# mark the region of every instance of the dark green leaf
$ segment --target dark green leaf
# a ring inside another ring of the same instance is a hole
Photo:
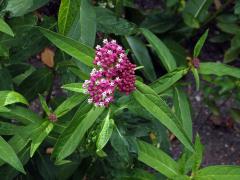
[[[36,97],[39,93],[42,93],[49,90],[49,89],[52,84],[53,79],[53,75],[52,71],[46,68],[42,68],[35,71],[22,82],[19,87],[19,91],[27,98],[31,100]]]
[[[74,108],[75,107],[80,104],[85,100],[86,100],[86,97],[85,96],[81,94],[76,94],[78,95],[74,95],[68,98],[61,104],[60,104],[54,112],[58,118],[64,115]]]
[[[69,33],[70,37],[72,37],[77,40],[86,45],[93,47],[95,43],[96,31],[96,15],[94,7],[91,4],[89,0],[81,0],[81,1],[78,13],[72,26]]]
[[[176,115],[181,119],[184,131],[185,131],[188,136],[189,139],[192,140],[192,120],[191,115],[189,102],[187,96],[185,92],[179,88],[175,87],[174,90],[174,108],[176,112]]]
[[[194,179],[199,180],[207,180],[205,179],[214,180],[227,180],[225,179],[234,180],[239,180],[240,176],[240,166],[229,166],[220,165],[216,166],[210,166],[202,169],[198,171]]]
[[[162,63],[166,69],[167,71],[171,71],[175,69],[176,67],[176,62],[174,58],[167,47],[165,45],[159,38],[150,31],[142,28],[141,31],[153,48],[156,52]]]
[[[0,116],[10,119],[14,119],[19,121],[25,124],[27,124],[38,123],[42,121],[42,120],[37,114],[26,108],[20,107],[21,106],[18,106],[14,107],[9,107],[7,113],[5,112],[0,112]]]
[[[40,94],[39,95],[40,102],[41,104],[43,109],[48,116],[51,112],[51,111],[48,106],[45,98]]]
[[[80,107],[78,111],[76,113],[68,126],[61,135],[58,139],[56,145],[55,143],[54,149],[53,156],[56,157],[56,161],[60,161],[62,160],[71,154],[78,146],[83,137],[87,131],[93,124],[99,116],[103,113],[104,109],[102,108],[95,108],[95,107],[90,110],[85,117],[82,117],[83,113],[82,111],[82,107]]]
[[[138,140],[138,160],[139,160],[153,168],[167,177],[172,179],[180,174],[179,172],[177,163],[168,155],[166,153],[150,144],[146,143],[143,141]]]
[[[230,77],[240,78],[240,69],[238,68],[223,64],[224,63],[205,62],[207,63],[200,63],[200,67],[199,72],[201,74],[208,75],[225,76],[232,76]]]
[[[54,126],[53,123],[47,120],[43,122],[40,126],[41,126],[40,131],[36,132],[38,133],[33,134],[31,139],[32,139],[31,147],[30,152],[30,157],[34,157],[33,156],[35,152],[41,144],[43,141],[48,135],[52,130]]]
[[[168,89],[173,85],[185,75],[187,74],[188,70],[188,68],[185,68],[181,67],[172,71],[161,77],[155,81],[150,85],[153,90],[158,94],[162,93]]]
[[[187,25],[191,27],[198,28],[199,26],[199,22],[203,22],[206,18],[208,15],[208,9],[210,6],[212,2],[212,0],[201,0],[203,1],[195,0],[190,0],[192,1],[187,1],[186,5],[184,9],[183,14],[184,21]]]
[[[205,31],[205,32],[200,38],[196,44],[194,48],[194,52],[193,57],[198,57],[205,42],[207,38],[208,34],[208,30]]]
[[[136,82],[137,90],[133,94],[133,96],[138,102],[141,105],[151,114],[165,126],[174,134],[175,134],[178,139],[191,151],[193,151],[192,143],[191,142],[184,131],[180,122],[167,105],[150,87],[139,82]]]
[[[18,158],[11,146],[0,136],[0,159],[1,159],[19,171],[25,174],[25,171],[20,160]]]
[[[79,8],[79,4],[77,0],[62,0],[59,8],[58,15],[58,28],[60,33],[66,35],[69,31],[74,21],[74,19]]]
[[[10,12],[10,15],[13,17],[21,16],[37,9],[47,3],[50,0],[8,0],[8,2],[6,8],[2,11],[6,12]]]
[[[97,7],[99,8],[95,8],[96,12],[97,22],[97,27],[98,31],[99,31],[110,34],[111,33],[115,34],[116,35],[129,35],[136,31],[136,26],[132,23],[131,23],[126,20],[125,19],[116,17],[114,13],[110,10],[106,8],[101,8]]]
[[[1,18],[0,19],[0,31],[7,34],[11,36],[14,36],[14,34],[9,25]]]
[[[13,135],[16,133],[16,129],[20,126],[17,126],[11,123],[1,122],[0,120],[0,135]]]
[[[201,164],[203,157],[203,145],[201,143],[199,135],[197,134],[195,141],[194,150],[195,148],[194,159],[193,172],[195,173],[199,168]]]
[[[83,63],[91,67],[93,66],[93,59],[95,55],[94,51],[93,49],[89,47],[70,38],[64,36],[60,34],[50,31],[46,29],[42,28],[39,27],[39,29],[44,35],[45,36],[60,49],[73,57],[77,59]]]
[[[153,81],[156,79],[156,74],[153,66],[152,61],[149,54],[147,49],[145,45],[141,40],[136,37],[130,36],[126,37],[126,38],[136,58],[138,66],[139,65],[144,66],[144,67],[143,71],[145,76],[148,80]]]

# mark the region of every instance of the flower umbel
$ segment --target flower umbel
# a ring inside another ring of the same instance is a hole
[[[89,103],[94,103],[95,106],[103,106],[107,107],[110,103],[114,101],[114,93],[117,88],[121,92],[128,94],[135,90],[135,81],[136,79],[135,74],[135,70],[136,65],[131,63],[128,58],[122,46],[118,45],[115,40],[109,41],[104,38],[102,47],[98,45],[96,47],[96,53],[94,61],[94,65],[96,65],[96,69],[95,67],[90,74],[90,80],[86,80],[83,85],[83,89],[84,89],[86,93],[90,95]]]

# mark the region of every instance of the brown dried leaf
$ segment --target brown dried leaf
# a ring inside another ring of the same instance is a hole
[[[47,64],[47,66],[52,68],[54,65],[54,58],[55,54],[53,50],[49,48],[45,48],[41,53],[41,60],[46,66]]]
[[[48,147],[46,150],[46,154],[52,154],[53,150],[53,148],[52,147]]]

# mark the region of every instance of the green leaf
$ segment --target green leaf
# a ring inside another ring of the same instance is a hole
[[[149,54],[147,49],[145,45],[139,38],[131,36],[126,37],[126,38],[136,58],[138,65],[144,66],[144,68],[143,72],[145,76],[148,80],[153,81],[156,79],[156,74],[153,66],[152,61]]]
[[[24,97],[20,94],[16,92],[12,91],[0,91],[0,106],[4,106],[16,103],[21,103],[27,105],[28,105],[28,103]]]
[[[62,0],[59,8],[58,17],[58,27],[59,31],[61,34],[66,35],[69,31],[74,21],[74,19],[78,10],[79,6],[79,4],[77,0]]]
[[[39,96],[40,102],[41,104],[43,109],[48,116],[51,112],[51,111],[48,106],[46,102],[46,100],[40,93]]]
[[[13,90],[13,84],[11,75],[8,69],[4,68],[0,69],[0,90]]]
[[[138,140],[138,160],[139,160],[144,163],[153,168],[167,177],[172,179],[173,178],[176,176],[180,175],[177,163],[168,155],[163,151],[143,141]]]
[[[174,70],[173,71],[166,74],[158,79],[152,83],[150,85],[153,90],[158,94],[162,93],[168,89],[172,86],[185,75],[187,74],[189,68],[181,67]]]
[[[38,123],[42,121],[41,117],[40,117],[35,113],[30,110],[29,109],[18,106],[14,106],[16,107],[9,107],[7,112],[1,112],[0,110],[0,116],[1,116],[8,119],[14,119],[19,121],[24,124],[27,124]]]
[[[68,54],[73,57],[77,59],[88,66],[92,67],[93,66],[93,62],[92,64],[95,54],[94,49],[93,49],[89,47],[70,38],[66,37],[62,35],[51,31],[40,27],[38,27],[39,29],[43,34],[45,36],[54,44],[60,49]]]
[[[13,37],[14,35],[14,34],[9,25],[1,18],[0,19],[0,31],[9,35]]]
[[[3,12],[10,12],[10,16],[13,17],[23,16],[23,15],[33,11],[39,8],[48,2],[50,0],[8,0],[7,5],[3,10]]]
[[[13,125],[15,124],[0,121],[0,135],[12,135],[16,134],[16,129],[20,126]]]
[[[195,177],[193,178],[196,180],[208,180],[206,179],[213,180],[227,180],[225,179],[234,180],[239,180],[240,176],[240,166],[231,166],[219,165],[217,166],[210,166],[202,169],[198,171]]]
[[[187,66],[187,60],[186,58],[188,54],[187,53],[185,48],[179,43],[171,39],[168,39],[164,40],[165,45],[166,45],[176,60],[177,66]]]
[[[83,83],[71,83],[69,84],[63,85],[62,88],[67,90],[80,93],[84,93],[84,91],[82,87]]]
[[[94,7],[91,4],[89,0],[81,0],[80,3],[80,5],[78,7],[79,10],[74,14],[75,18],[68,35],[74,39],[79,41],[82,43],[91,47],[93,47],[95,43],[96,31],[96,15]]]
[[[234,7],[234,14],[239,15],[240,15],[240,1],[237,1]]]
[[[19,171],[25,174],[25,171],[20,160],[18,158],[16,154],[10,145],[0,136],[0,159],[1,159]]]
[[[0,57],[7,58],[9,57],[9,47],[6,46],[0,43]]]
[[[33,134],[31,146],[30,153],[30,157],[34,157],[33,156],[35,152],[43,141],[48,135],[52,130],[54,126],[53,123],[47,120],[45,121],[41,124],[40,132],[39,130],[37,133]]]
[[[133,93],[133,97],[137,100],[137,102],[141,105],[151,114],[165,126],[183,143],[185,147],[191,151],[194,151],[190,140],[187,136],[183,129],[182,125],[179,123],[181,123],[173,113],[169,107],[167,105],[149,86],[145,85],[144,84],[137,81],[136,84],[137,90]]]
[[[198,72],[198,69],[194,68],[191,69],[191,70],[193,74],[195,80],[196,86],[196,90],[198,91],[200,87],[200,80]]]
[[[205,32],[200,38],[196,44],[194,48],[194,52],[193,57],[198,57],[205,42],[207,38],[208,34],[208,30],[205,31]]]
[[[105,118],[102,123],[102,128],[98,136],[98,138],[96,144],[97,150],[96,150],[97,152],[102,150],[105,146],[109,140],[112,134],[114,125],[114,121],[111,119],[110,118],[110,112],[108,112],[107,116]]]
[[[42,93],[49,90],[53,82],[53,75],[52,71],[46,68],[42,68],[35,71],[29,76],[25,79],[23,81],[19,86],[19,90],[24,96],[30,100],[34,99],[40,93]]]
[[[78,95],[74,95],[68,98],[61,104],[60,104],[54,112],[54,113],[58,118],[64,115],[74,108],[75,107],[80,104],[87,99],[86,98],[85,96],[81,94],[76,94]]]
[[[173,12],[167,11],[160,11],[162,12],[150,13],[150,14],[145,16],[143,21],[141,22],[140,27],[145,28],[146,28],[152,32],[157,34],[161,34],[165,33],[170,30],[174,28],[176,26],[177,22],[176,18],[174,16]],[[172,23],[169,23],[170,22]]]
[[[173,56],[170,52],[169,50],[163,42],[155,35],[150,31],[146,29],[141,28],[141,31],[151,45],[153,47],[161,61],[167,71],[171,71],[175,69],[176,67],[176,62]]]
[[[184,91],[179,88],[175,87],[174,90],[174,106],[176,113],[177,116],[181,119],[184,131],[185,131],[188,136],[189,139],[192,140],[192,121],[190,109],[190,105],[186,94]]]
[[[199,135],[197,134],[195,141],[194,150],[195,148],[194,159],[193,172],[195,173],[199,168],[201,164],[203,157],[203,149],[204,149],[202,144],[201,143]]]
[[[93,107],[86,115],[87,116],[82,117],[83,113],[82,111],[82,107],[80,107],[78,111],[76,113],[68,126],[61,135],[58,139],[56,145],[55,143],[53,154],[52,154],[56,159],[56,161],[61,161],[72,153],[74,152],[74,151],[78,146],[83,137],[88,130],[93,124],[99,116],[103,113],[104,109],[102,108]]]
[[[238,68],[223,64],[224,63],[205,62],[207,63],[200,63],[200,66],[199,73],[204,75],[208,75],[225,76],[229,76],[237,78],[240,78],[240,69]]]
[[[212,3],[212,0],[201,0],[203,1],[195,0],[190,0],[192,1],[187,1],[187,2],[182,14],[183,14],[183,18],[185,23],[189,26],[191,27],[198,28],[199,26],[199,22],[203,22],[206,18],[208,15],[208,9]]]
[[[135,32],[136,32],[136,25],[127,21],[126,19],[117,17],[116,16],[112,11],[106,8],[95,7],[97,22],[97,30],[104,33],[110,34],[112,33],[116,35],[129,35]]]
[[[229,34],[236,35],[240,33],[240,28],[239,30],[240,26],[238,24],[234,23],[219,22],[218,24],[217,22],[217,27],[222,31]]]
[[[238,35],[237,35],[233,37],[231,41],[231,46],[226,52],[225,50],[224,59],[224,63],[228,63],[233,61],[233,60],[237,59],[238,55],[239,57],[240,51],[239,53],[240,47],[240,36]]]

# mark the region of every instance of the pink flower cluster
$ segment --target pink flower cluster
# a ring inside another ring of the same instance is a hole
[[[127,95],[135,89],[135,69],[136,65],[131,63],[122,47],[123,46],[118,45],[115,40],[110,41],[110,42],[106,39],[104,39],[103,42],[104,43],[103,47],[96,45],[96,55],[93,63],[97,66],[94,68],[90,74],[90,80],[86,80],[83,85],[83,89],[85,90],[85,93],[90,95],[90,98],[88,100],[89,103],[94,103],[95,106],[106,107],[112,102],[114,101],[114,93],[116,89],[127,94]]]

